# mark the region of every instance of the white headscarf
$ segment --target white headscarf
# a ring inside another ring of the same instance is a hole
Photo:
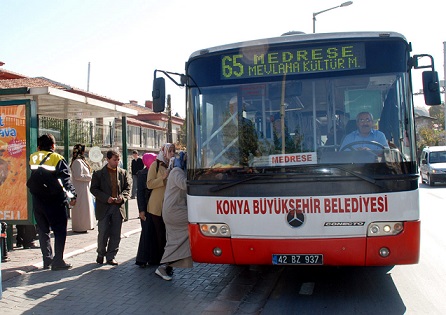
[[[159,154],[158,152],[157,160],[158,160],[165,163],[167,165],[169,165],[169,157],[168,159],[169,149],[174,145],[170,143],[164,143],[161,148]]]

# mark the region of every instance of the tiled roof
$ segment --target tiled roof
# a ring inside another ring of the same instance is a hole
[[[51,81],[47,80],[43,78],[21,78],[19,79],[0,80],[0,88],[3,89],[14,88],[25,87],[29,88],[44,87],[51,87],[66,90],[66,87],[56,84]]]
[[[150,109],[146,107],[145,106],[128,103],[122,105],[125,107],[131,109],[137,110],[139,115],[144,114],[153,114],[154,112]]]
[[[0,69],[0,80],[7,79],[28,78],[27,76],[4,69]],[[1,67],[1,63],[0,61],[0,65]]]

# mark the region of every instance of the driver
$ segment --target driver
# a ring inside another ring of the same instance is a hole
[[[385,135],[380,131],[372,128],[374,124],[373,117],[371,113],[367,112],[362,112],[357,115],[356,120],[356,124],[358,129],[346,135],[342,142],[340,149],[342,150],[346,146],[350,145],[351,149],[356,150],[374,150],[381,149],[381,145],[385,148],[389,148]],[[380,144],[380,145],[371,143],[376,142]],[[347,147],[346,150],[350,150]]]

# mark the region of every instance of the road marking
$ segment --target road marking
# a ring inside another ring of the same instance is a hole
[[[304,295],[312,295],[313,293],[314,288],[315,284],[314,282],[307,282],[309,283],[304,283],[302,284],[300,289],[299,294]]]

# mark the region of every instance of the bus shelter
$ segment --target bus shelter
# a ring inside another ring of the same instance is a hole
[[[32,213],[32,200],[25,183],[30,174],[29,166],[29,155],[37,150],[37,138],[43,133],[52,133],[56,139],[56,151],[64,156],[66,160],[70,163],[70,147],[77,143],[85,144],[93,170],[101,167],[106,151],[112,148],[121,151],[123,161],[127,161],[127,141],[126,137],[127,123],[127,117],[137,115],[137,111],[119,105],[117,101],[95,98],[94,94],[85,93],[81,94],[67,91],[52,87],[39,87],[31,88],[18,88],[0,89],[0,187],[2,194],[0,201],[0,221],[8,223],[8,247],[12,249],[12,224],[34,224],[34,219]],[[127,168],[126,162],[122,168]]]

